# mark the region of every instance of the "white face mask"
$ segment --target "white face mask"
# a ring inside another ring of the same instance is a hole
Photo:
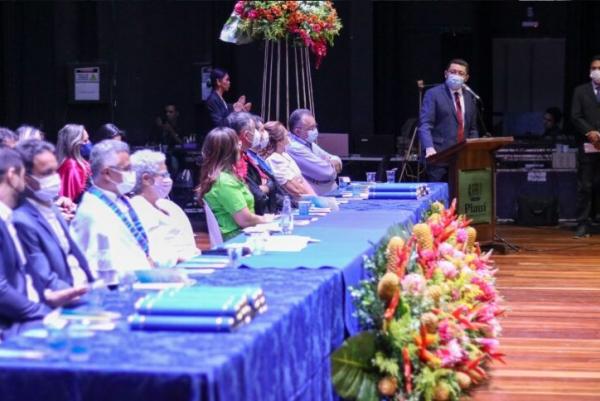
[[[253,134],[251,146],[252,149],[258,149],[259,145],[260,147],[261,139],[261,135],[260,133],[256,128],[253,132]]]
[[[266,130],[262,130],[264,131],[261,131],[261,137],[260,146],[259,144],[260,149],[264,149],[268,146],[269,142],[269,136]]]
[[[308,131],[307,134],[307,142],[312,143],[316,142],[319,133],[317,128],[315,128],[313,129]]]
[[[32,177],[37,181],[39,185],[39,189],[34,192],[35,197],[42,202],[49,203],[55,200],[58,196],[60,191],[61,185],[61,180],[58,172],[51,175],[43,178]]]
[[[172,189],[173,184],[173,180],[169,177],[156,177],[153,185],[157,195],[161,198],[167,198]]]
[[[448,86],[451,90],[455,91],[461,88],[465,82],[463,77],[457,74],[448,74],[448,76],[446,80],[446,82]]]
[[[590,71],[590,77],[596,84],[600,84],[600,70],[594,70]]]
[[[122,181],[121,183],[117,183],[109,178],[116,186],[117,190],[120,195],[125,195],[131,192],[135,186],[136,182],[136,171],[118,171],[121,175]]]

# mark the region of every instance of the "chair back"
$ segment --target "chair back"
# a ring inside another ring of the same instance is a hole
[[[207,202],[203,199],[203,207],[205,212],[207,225],[211,247],[214,248],[222,244],[223,243],[223,239],[218,222],[210,207]]]

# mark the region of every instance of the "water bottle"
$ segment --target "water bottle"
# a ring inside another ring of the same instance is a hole
[[[118,273],[112,265],[112,261],[109,254],[109,247],[108,238],[100,233],[98,236],[98,257],[97,272],[98,278],[102,280],[106,284],[109,289],[113,290],[118,288]]]
[[[281,214],[281,226],[283,234],[288,235],[292,233],[294,224],[293,219],[292,209],[291,202],[289,196],[285,196],[284,198],[282,211]]]

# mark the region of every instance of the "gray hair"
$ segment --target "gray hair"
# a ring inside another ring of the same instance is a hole
[[[297,109],[293,111],[290,115],[288,120],[288,124],[290,132],[293,132],[295,128],[299,125],[302,119],[305,115],[308,115],[313,116],[312,112],[308,109],[304,109],[300,108],[302,109]]]
[[[57,151],[57,158],[60,165],[66,158],[74,158],[78,163],[82,164],[84,160],[80,153],[80,148],[83,142],[85,128],[83,125],[75,124],[67,124],[58,132]]]
[[[22,125],[17,128],[16,132],[19,141],[24,141],[32,139],[44,140],[45,134],[40,130],[32,126],[26,125]]]
[[[103,140],[92,147],[90,158],[90,165],[92,174],[92,178],[97,179],[104,168],[116,165],[117,161],[117,154],[122,152],[129,153],[129,146],[125,142],[114,140]]]
[[[136,183],[133,191],[136,195],[142,192],[142,183],[143,175],[147,173],[156,176],[159,172],[159,165],[165,162],[166,158],[164,154],[160,152],[159,152],[146,149],[140,150],[132,154],[130,159],[132,166],[136,173]]]
[[[4,127],[0,127],[0,145],[3,145],[8,146],[7,142],[16,142],[18,138],[16,134],[11,130],[8,128]]]
[[[26,173],[30,174],[32,171],[35,157],[40,154],[47,151],[55,155],[55,149],[54,145],[48,142],[42,140],[36,139],[28,139],[30,140],[21,141],[18,143],[15,149],[20,155],[22,159],[26,169]]]
[[[250,124],[255,122],[253,115],[247,112],[235,112],[228,115],[226,119],[226,125],[231,128],[240,136],[241,131],[248,128]]]

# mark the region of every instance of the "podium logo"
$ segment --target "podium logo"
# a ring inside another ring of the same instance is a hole
[[[479,201],[481,199],[482,189],[483,186],[481,182],[477,182],[473,183],[468,184],[468,195],[470,199],[470,201],[475,202]]]

